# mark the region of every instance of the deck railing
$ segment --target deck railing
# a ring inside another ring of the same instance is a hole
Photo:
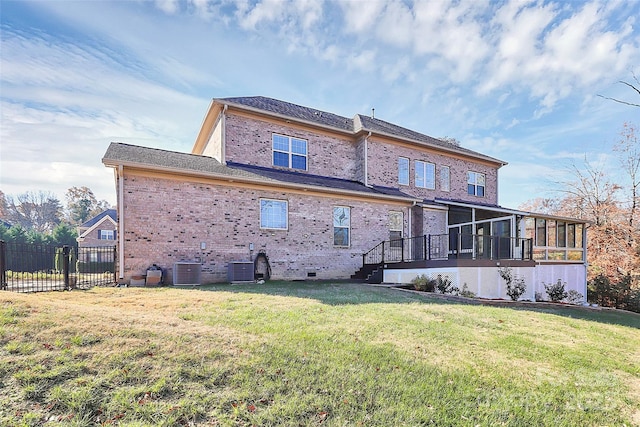
[[[474,234],[440,234],[438,235],[429,235],[385,241],[382,242],[363,255],[363,265],[404,262],[428,260],[441,260],[453,258],[463,259],[520,260],[532,260],[533,239],[523,238],[515,238]]]

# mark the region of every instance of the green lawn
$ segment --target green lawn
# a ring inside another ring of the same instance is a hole
[[[640,425],[640,316],[617,311],[595,311],[564,307],[524,308],[492,307],[443,301],[425,295],[353,284],[270,283],[263,285],[223,285],[190,289],[96,288],[92,290],[35,294],[0,293],[0,426],[164,425],[243,426],[257,425],[396,426],[434,425],[489,426],[624,426]]]

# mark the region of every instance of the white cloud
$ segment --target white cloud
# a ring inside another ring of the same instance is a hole
[[[158,8],[164,12],[168,14],[175,14],[177,11],[179,7],[179,0],[155,0],[155,3]]]
[[[344,30],[347,34],[352,33],[361,35],[370,34],[383,10],[385,2],[381,0],[373,0],[365,2],[355,1],[344,1],[338,3],[341,9],[344,13],[344,22],[345,20]]]
[[[392,45],[403,47],[409,46],[413,38],[412,29],[414,23],[412,13],[408,6],[400,1],[396,0],[388,3],[379,17],[374,23],[377,36],[383,41]]]
[[[494,2],[470,0],[432,1],[196,0],[159,1],[155,2],[78,2],[72,9],[64,2],[11,3],[12,8],[22,8],[35,16],[32,26],[41,25],[40,31],[24,26],[3,8],[2,34],[2,182],[0,186],[6,193],[7,179],[23,176],[24,183],[46,186],[45,176],[65,186],[81,172],[86,177],[100,177],[100,158],[111,140],[189,151],[210,97],[265,95],[346,115],[366,113],[375,105],[376,116],[428,134],[456,136],[466,146],[512,163],[500,173],[514,183],[529,185],[514,177],[520,173],[530,180],[529,172],[547,173],[553,162],[565,160],[573,155],[602,146],[602,134],[623,121],[637,119],[637,113],[594,95],[632,97],[617,81],[629,79],[630,69],[640,62],[640,38],[636,23],[639,12],[638,2],[555,2],[539,0]],[[112,177],[98,178],[88,186],[112,189]],[[38,162],[42,156],[53,164]]]
[[[367,50],[351,55],[347,60],[347,67],[352,68],[366,72],[371,72],[376,66],[376,55],[375,51],[371,50]]]
[[[263,23],[268,24],[277,21],[282,21],[288,4],[281,0],[264,0],[259,2],[252,8],[247,8],[239,17],[239,23],[242,28],[252,30],[256,30],[259,25]]]

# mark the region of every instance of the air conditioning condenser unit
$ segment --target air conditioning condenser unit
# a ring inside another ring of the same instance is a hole
[[[228,265],[228,282],[250,282],[254,280],[254,262],[230,262]]]
[[[173,284],[176,286],[193,286],[201,284],[201,264],[192,262],[175,262],[173,270]]]

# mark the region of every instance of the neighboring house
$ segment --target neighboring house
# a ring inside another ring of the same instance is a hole
[[[118,198],[120,277],[124,282],[153,264],[170,269],[177,262],[195,262],[200,266],[202,283],[226,281],[231,262],[254,261],[259,253],[267,254],[273,279],[347,279],[356,273],[371,280],[407,283],[418,274],[446,277],[483,297],[505,297],[504,286],[497,269],[510,266],[528,284],[525,298],[533,299],[535,291],[544,294],[542,283],[561,281],[586,296],[585,221],[523,212],[498,206],[498,171],[506,162],[369,116],[359,115],[349,118],[265,97],[213,99],[190,154],[112,142],[103,159],[104,165],[114,168]]]
[[[88,220],[78,227],[78,236],[77,240],[80,247],[94,247],[113,246],[116,244],[117,228],[117,213],[116,209],[107,209]]]
[[[78,260],[85,262],[113,262],[113,251],[95,250],[95,248],[103,248],[114,247],[117,242],[117,230],[118,226],[116,209],[106,209],[78,227],[78,235],[77,239],[78,245]]]

